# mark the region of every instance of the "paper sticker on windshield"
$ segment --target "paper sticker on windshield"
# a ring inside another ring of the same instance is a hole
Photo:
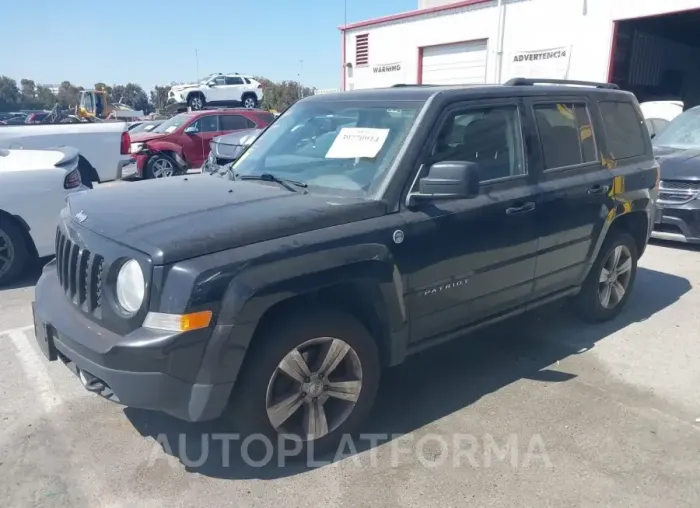
[[[378,153],[384,144],[389,133],[389,129],[367,128],[342,128],[325,156],[327,158],[374,158]]]

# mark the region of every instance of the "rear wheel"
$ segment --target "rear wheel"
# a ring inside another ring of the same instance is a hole
[[[247,109],[255,109],[257,106],[258,101],[257,100],[256,96],[253,94],[247,94],[243,96],[242,100],[243,106]]]
[[[626,303],[632,290],[636,276],[638,257],[637,245],[633,237],[626,233],[619,233],[612,236],[605,241],[595,262],[575,301],[577,309],[584,318],[591,321],[605,321],[614,318],[622,309]]]
[[[150,179],[153,178],[164,178],[174,176],[177,172],[177,166],[174,160],[166,155],[162,154],[158,154],[149,159],[146,166],[146,178]]]
[[[188,106],[191,110],[196,111],[203,109],[205,102],[203,95],[200,93],[192,93],[188,98],[187,102]]]
[[[324,453],[337,447],[343,435],[354,431],[366,417],[374,401],[380,378],[380,363],[375,341],[361,324],[350,315],[331,310],[315,314],[308,314],[278,322],[254,343],[243,372],[232,399],[232,410],[242,432],[246,434],[262,434],[268,438],[273,447],[284,446],[285,439],[295,442],[300,448],[299,453],[310,451]]]
[[[0,217],[0,286],[8,284],[15,281],[18,277],[22,275],[28,263],[30,255],[25,236],[20,228],[15,222],[4,217]]]

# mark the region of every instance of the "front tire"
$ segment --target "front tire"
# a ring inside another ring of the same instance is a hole
[[[632,236],[627,233],[618,233],[606,239],[593,266],[584,283],[580,292],[575,299],[575,306],[580,315],[588,321],[599,322],[611,320],[620,313],[630,296],[636,277],[638,258],[637,244]]]
[[[0,286],[4,286],[13,282],[23,274],[30,257],[29,249],[23,233],[18,225],[5,217],[0,216]]]
[[[145,177],[148,179],[157,178],[164,178],[173,176],[178,173],[177,165],[173,159],[163,154],[159,154],[151,157],[148,161],[146,165]]]
[[[313,314],[306,313],[276,322],[257,338],[248,354],[242,375],[233,394],[231,410],[241,432],[248,435],[263,434],[275,449],[285,445],[285,438],[296,441],[300,453],[325,453],[337,447],[344,435],[355,431],[367,416],[374,402],[380,379],[380,364],[376,342],[363,326],[353,316],[334,310],[326,310]]]

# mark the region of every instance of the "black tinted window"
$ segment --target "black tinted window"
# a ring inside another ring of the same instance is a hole
[[[555,103],[535,106],[535,115],[544,157],[545,169],[550,169],[564,167],[597,161],[595,139],[589,113],[584,103]]]
[[[607,137],[607,144],[609,148],[611,159],[621,159],[643,155],[646,151],[644,141],[646,134],[642,125],[643,121],[632,104],[627,102],[613,101],[603,101],[599,103]]]
[[[275,117],[270,113],[258,113],[256,116],[265,124],[269,124],[273,122]]]
[[[247,84],[251,84],[251,82],[248,78],[244,78],[245,83]]]
[[[215,115],[209,115],[202,118],[198,120],[199,128],[199,132],[213,132],[218,131],[218,117]]]
[[[514,106],[476,109],[465,111],[459,111],[451,115],[441,129],[433,151],[433,162],[451,160],[477,162],[482,170],[482,180],[490,180],[525,174],[526,172],[523,160],[522,136],[518,109]]]
[[[235,130],[239,130],[251,128],[255,128],[255,125],[242,115],[225,115],[221,117],[221,131]]]
[[[239,85],[244,83],[242,78],[240,77],[236,77],[229,76],[225,77],[226,85]]]

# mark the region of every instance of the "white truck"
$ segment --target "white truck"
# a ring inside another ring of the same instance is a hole
[[[122,169],[131,161],[129,136],[126,122],[116,121],[56,124],[12,125],[0,127],[0,149],[25,149],[40,150],[68,146],[76,148],[80,154],[80,171],[85,184],[91,186],[91,182],[103,182],[121,179]]]

